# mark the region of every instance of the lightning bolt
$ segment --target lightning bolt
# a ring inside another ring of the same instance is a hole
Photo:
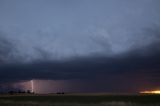
[[[34,90],[34,82],[35,81],[31,80],[31,91],[33,94]]]

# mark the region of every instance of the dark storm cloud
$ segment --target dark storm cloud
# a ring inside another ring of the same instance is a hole
[[[60,61],[54,61],[49,59],[50,55],[48,52],[39,48],[34,48],[39,54],[39,59],[30,63],[22,63],[18,62],[12,63],[7,63],[8,59],[9,56],[13,53],[14,45],[2,37],[1,41],[1,58],[2,56],[0,68],[1,73],[0,76],[2,82],[3,80],[10,81],[17,80],[38,79],[80,79],[85,78],[89,79],[98,78],[104,78],[121,77],[131,75],[135,76],[144,75],[141,77],[148,77],[152,79],[152,80],[159,79],[157,76],[160,74],[159,72],[160,66],[159,67],[160,59],[160,47],[159,49],[160,41],[159,39],[160,35],[159,27],[154,27],[152,28],[148,28],[144,30],[144,34],[148,35],[153,37],[152,42],[152,43],[146,46],[141,47],[141,46],[127,52],[119,54],[109,57],[99,55],[95,55],[83,57],[77,57],[70,60]],[[12,62],[14,58],[9,58],[9,59],[13,59],[11,60]],[[100,43],[102,43],[101,40]]]
[[[139,76],[143,78],[148,77],[152,79],[153,80],[157,79],[160,80],[157,75],[160,75],[159,68],[160,70],[159,62],[160,64],[160,51],[159,47],[157,50],[157,47],[160,43],[158,42],[157,44],[157,42],[144,48],[139,48],[128,53],[123,54],[115,56],[116,57],[85,57],[79,58],[81,57],[72,60],[66,61],[60,62],[62,61],[44,61],[27,64],[11,64],[1,65],[0,67],[1,73],[0,77],[1,81],[6,80],[14,80],[41,79],[83,79],[83,78],[87,79],[100,78],[104,79],[106,78],[132,76]]]

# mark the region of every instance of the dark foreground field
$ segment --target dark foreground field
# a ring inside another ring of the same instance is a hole
[[[160,95],[11,95],[1,95],[0,98],[0,106],[160,106]]]

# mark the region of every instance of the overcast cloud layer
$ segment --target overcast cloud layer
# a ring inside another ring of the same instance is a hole
[[[160,81],[159,75],[160,65],[160,46],[160,0],[86,0],[0,0],[0,78],[1,82],[6,81],[37,79],[97,79],[101,78],[116,83],[118,80],[122,82],[128,79],[128,83],[133,81],[136,78],[141,80],[138,82],[154,84],[158,88],[158,81]]]

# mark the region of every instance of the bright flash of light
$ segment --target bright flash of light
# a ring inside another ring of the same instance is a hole
[[[31,92],[34,92],[34,82],[35,81],[31,80]]]
[[[160,90],[154,90],[152,91],[143,91],[139,93],[146,94],[160,94]]]

